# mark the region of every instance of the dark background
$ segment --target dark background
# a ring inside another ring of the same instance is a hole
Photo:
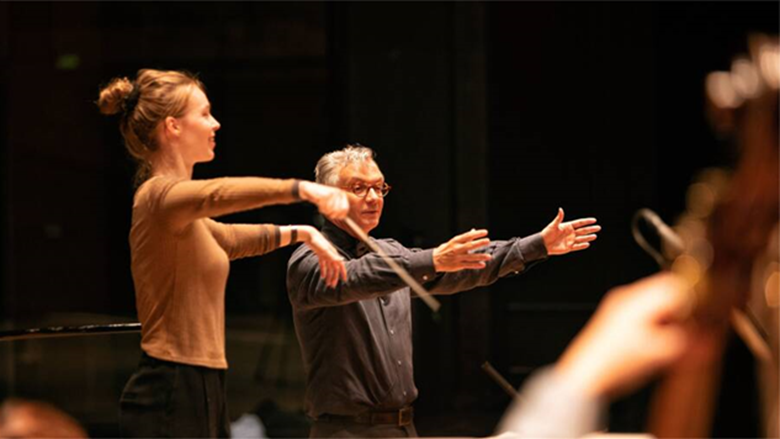
[[[488,434],[509,400],[479,369],[487,359],[516,386],[533,370],[556,359],[608,289],[658,270],[632,241],[629,222],[636,209],[649,206],[670,222],[685,209],[685,190],[698,169],[733,162],[733,145],[712,135],[704,114],[703,79],[708,72],[729,69],[733,56],[745,51],[749,31],[778,32],[778,3],[717,2],[673,3],[509,3],[255,3],[42,3],[4,2],[0,4],[0,136],[2,140],[0,310],[5,329],[102,321],[133,321],[135,315],[128,246],[133,166],[122,146],[115,119],[101,116],[94,104],[100,86],[116,76],[133,76],[139,68],[185,69],[200,74],[221,124],[215,161],[196,167],[195,178],[231,175],[311,178],[318,157],[351,141],[374,147],[386,178],[395,189],[386,201],[384,220],[373,236],[393,237],[410,246],[434,246],[471,227],[487,227],[493,240],[538,232],[563,206],[569,219],[595,215],[604,229],[588,251],[556,258],[480,291],[443,298],[444,309],[436,319],[419,303],[415,312],[416,379],[421,395],[416,406],[421,434]],[[290,313],[283,281],[289,248],[270,255],[233,263],[227,296],[228,324],[251,329],[254,316],[271,316],[288,326]],[[30,360],[23,346],[0,347],[5,356],[0,397],[15,394],[62,402],[55,388],[13,384],[25,378],[19,360],[36,371],[36,362],[78,362],[65,353],[55,360],[44,351]],[[226,218],[230,222],[316,223],[315,208],[305,205],[267,208]],[[641,429],[642,392],[613,406],[612,429],[634,431]],[[117,393],[127,376],[114,377],[109,386]],[[81,406],[71,410],[88,424],[92,419]]]

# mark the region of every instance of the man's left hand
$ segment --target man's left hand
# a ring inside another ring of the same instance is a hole
[[[594,224],[598,221],[594,218],[585,218],[567,222],[563,222],[564,216],[563,208],[559,208],[558,214],[551,223],[544,228],[541,233],[547,250],[548,255],[560,255],[575,251],[584,250],[590,246],[590,242],[595,240],[597,237],[596,233],[602,230],[600,226]]]

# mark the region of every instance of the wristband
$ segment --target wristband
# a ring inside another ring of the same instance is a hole
[[[299,188],[300,184],[300,180],[295,180],[293,184],[292,191],[292,195],[295,200],[301,200]]]

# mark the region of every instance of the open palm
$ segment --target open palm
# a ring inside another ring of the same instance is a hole
[[[594,224],[598,221],[594,218],[585,218],[567,222],[563,222],[564,216],[564,211],[560,207],[558,213],[552,222],[545,227],[541,232],[548,255],[560,255],[575,251],[584,250],[590,246],[590,242],[595,240],[597,237],[596,233],[602,230],[600,226]]]

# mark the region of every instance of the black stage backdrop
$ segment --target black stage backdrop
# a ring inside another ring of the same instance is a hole
[[[417,407],[421,434],[487,435],[509,400],[478,368],[487,359],[516,386],[533,370],[555,360],[609,288],[657,271],[653,263],[631,240],[629,222],[636,209],[650,206],[670,222],[685,208],[685,190],[698,169],[733,162],[734,148],[711,133],[704,114],[703,79],[712,70],[729,70],[732,56],[745,51],[749,31],[778,32],[778,2],[612,3],[499,2],[491,3],[237,3],[1,2],[0,7],[0,133],[2,137],[0,315],[8,328],[83,322],[97,315],[132,321],[135,312],[127,243],[134,167],[123,150],[115,119],[100,116],[94,104],[99,86],[117,75],[131,76],[141,67],[196,71],[207,85],[215,116],[222,122],[215,161],[196,167],[196,178],[230,175],[312,178],[317,157],[350,141],[373,146],[389,183],[394,186],[376,237],[393,237],[410,246],[431,247],[471,227],[487,227],[493,240],[539,232],[562,206],[568,219],[595,215],[604,228],[591,250],[546,261],[526,273],[475,292],[443,298],[444,309],[436,319],[419,303],[415,311],[416,380],[421,393]],[[229,325],[269,314],[290,324],[284,274],[289,248],[264,257],[233,263],[227,296]],[[60,402],[66,397],[41,386],[29,388],[14,383],[23,379],[24,347],[0,346],[6,353],[0,395],[18,394]],[[312,223],[318,221],[312,206],[273,207],[229,217],[225,221]],[[613,407],[613,430],[641,430],[644,397],[640,393]],[[73,410],[87,423],[94,421],[87,403]],[[110,383],[115,394],[121,389],[125,375]],[[112,433],[110,425],[92,431]]]

